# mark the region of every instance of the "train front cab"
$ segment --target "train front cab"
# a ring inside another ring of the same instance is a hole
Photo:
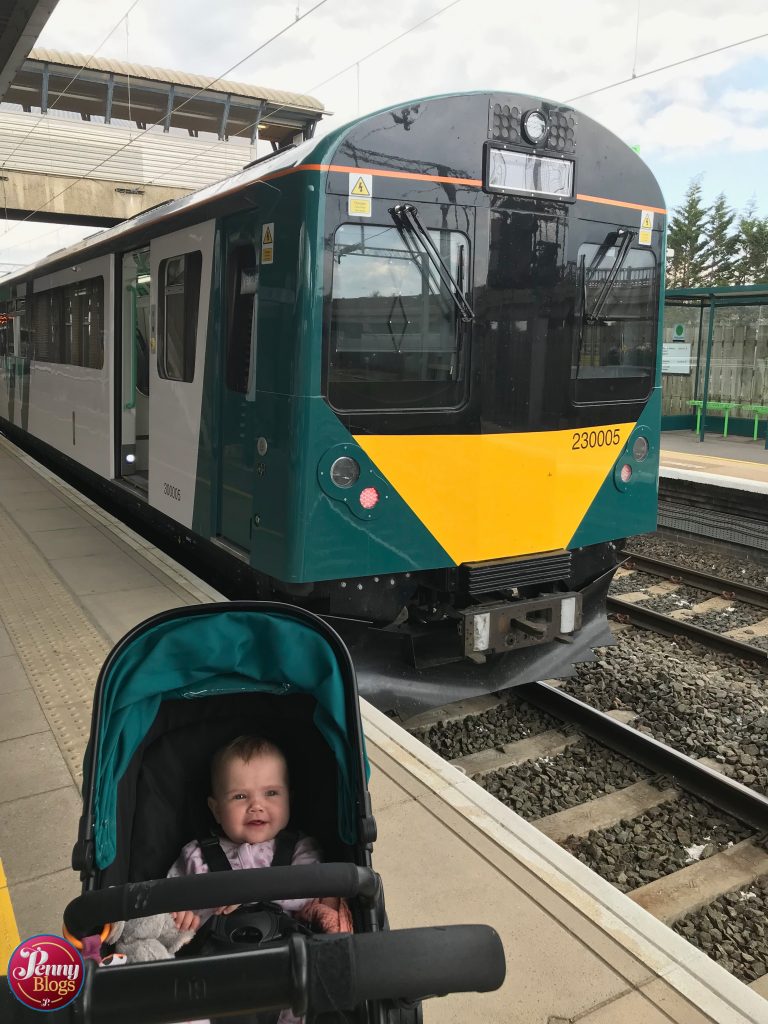
[[[440,98],[379,114],[352,128],[327,155],[323,277],[324,305],[321,398],[313,402],[303,439],[306,479],[314,474],[326,501],[309,492],[302,510],[301,579],[315,581],[332,614],[362,613],[410,638],[414,660],[424,665],[512,652],[575,639],[584,615],[604,621],[604,597],[617,562],[616,539],[655,528],[660,409],[657,355],[664,217],[662,196],[649,170],[629,148],[590,119],[536,99],[485,95]],[[526,137],[525,116],[534,111],[550,131],[536,146]],[[503,124],[518,133],[515,143],[503,141]],[[528,656],[527,679],[539,671]]]

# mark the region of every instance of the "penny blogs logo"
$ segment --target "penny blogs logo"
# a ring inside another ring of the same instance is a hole
[[[51,935],[38,935],[24,941],[12,953],[8,966],[7,977],[12,992],[23,1004],[33,1009],[47,1011],[59,1009],[73,1001],[81,990],[84,979],[84,964],[79,952],[63,937]]]

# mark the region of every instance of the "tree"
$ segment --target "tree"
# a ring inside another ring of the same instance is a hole
[[[740,240],[738,234],[731,230],[736,216],[735,211],[728,206],[724,193],[720,193],[707,213],[705,227],[706,244],[702,252],[705,263],[706,284],[710,286],[722,286],[736,284],[736,265]]]
[[[748,204],[739,222],[739,251],[736,266],[736,279],[739,284],[761,283],[768,282],[768,217],[762,219],[756,215],[756,202],[754,197]]]
[[[702,203],[701,179],[697,178],[692,180],[686,192],[684,202],[675,209],[669,226],[668,245],[673,252],[669,261],[668,271],[669,277],[668,285],[672,287],[697,287],[705,284],[706,270],[706,237],[707,215]]]

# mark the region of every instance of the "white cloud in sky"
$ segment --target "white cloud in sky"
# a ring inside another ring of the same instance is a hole
[[[551,0],[546,4],[517,5],[504,0],[463,0],[366,61],[365,55],[446,5],[439,0],[330,0],[228,76],[233,80],[315,94],[335,114],[325,122],[324,131],[365,112],[405,100],[436,93],[487,88],[522,91],[561,101],[734,42],[768,32],[768,7],[763,0],[667,0]],[[661,178],[671,204],[679,202],[686,184],[695,173],[703,172],[713,193],[738,187],[729,170],[728,158],[739,155],[741,163],[756,162],[750,180],[760,181],[768,150],[768,93],[746,71],[759,65],[768,76],[768,37],[580,99],[574,105],[635,146]],[[141,0],[98,52],[99,56],[217,76],[311,7],[314,0],[217,0]],[[129,8],[131,0],[60,0],[38,45],[92,54]],[[757,196],[759,209],[768,214],[768,192]],[[360,59],[360,64],[324,85],[319,84]],[[735,205],[743,205],[746,195],[731,196]]]

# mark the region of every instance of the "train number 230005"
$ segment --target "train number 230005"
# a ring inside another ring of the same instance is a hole
[[[619,428],[602,428],[597,430],[581,431],[573,433],[573,437],[572,450],[579,450],[610,446],[619,445],[621,440]]]

